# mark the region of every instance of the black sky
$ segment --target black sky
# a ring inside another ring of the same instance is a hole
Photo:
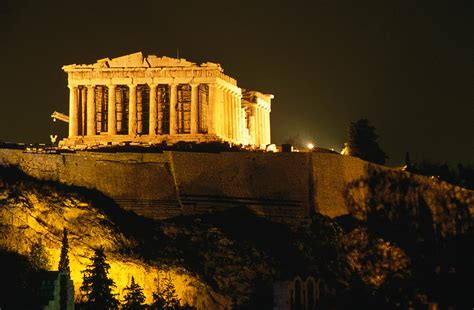
[[[75,63],[92,63],[101,58],[119,56],[138,51],[174,57],[178,48],[182,57],[195,62],[219,62],[227,74],[237,79],[240,87],[252,89],[275,94],[272,112],[272,141],[280,143],[297,134],[305,141],[312,141],[323,147],[340,149],[345,141],[348,124],[360,118],[368,118],[375,126],[380,136],[380,144],[395,164],[401,162],[407,150],[416,160],[427,159],[439,161],[474,163],[473,19],[474,15],[473,1],[289,1],[21,1],[1,0],[0,5],[1,45],[0,49],[1,81],[0,140],[21,142],[48,141],[52,126],[49,114],[55,110],[67,112],[68,94],[66,75],[61,70],[61,65]]]

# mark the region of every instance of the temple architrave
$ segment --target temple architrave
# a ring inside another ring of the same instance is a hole
[[[144,57],[142,52],[111,59],[106,58],[89,65],[67,65],[62,68],[68,75],[69,99],[69,135],[59,143],[63,146],[74,147],[101,145],[140,144],[156,144],[164,142],[171,144],[181,141],[192,142],[203,142],[220,141],[263,148],[270,143],[270,116],[272,95],[253,91],[247,91],[237,86],[236,80],[226,75],[220,65],[208,62],[200,65],[185,60],[151,55]]]

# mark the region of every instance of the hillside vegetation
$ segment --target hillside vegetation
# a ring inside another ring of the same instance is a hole
[[[148,303],[164,277],[171,276],[181,300],[202,309],[272,309],[272,286],[275,281],[288,280],[298,275],[312,275],[321,280],[320,307],[404,308],[430,302],[461,307],[472,305],[469,288],[462,284],[472,279],[474,258],[471,249],[473,242],[473,193],[444,183],[431,184],[408,174],[371,170],[366,178],[353,183],[347,188],[346,198],[351,207],[351,215],[334,219],[315,213],[309,228],[291,230],[287,227],[256,216],[244,208],[237,208],[218,213],[182,217],[161,221],[147,219],[121,209],[109,198],[96,191],[37,180],[12,167],[2,167],[0,171],[0,246],[7,252],[27,256],[33,242],[41,242],[49,252],[53,270],[57,265],[63,228],[67,228],[70,237],[71,269],[78,301],[83,269],[94,248],[104,245],[111,268],[111,276],[117,285],[116,293],[121,296],[124,287],[129,285],[131,276],[143,287]],[[5,270],[9,264],[6,259],[0,266]]]

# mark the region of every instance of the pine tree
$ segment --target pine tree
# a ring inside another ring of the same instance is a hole
[[[107,310],[114,309],[118,309],[119,302],[112,293],[112,290],[115,286],[114,281],[108,277],[108,272],[111,266],[106,262],[106,258],[103,247],[101,247],[95,251],[94,256],[90,259],[91,263],[83,272],[83,282],[81,287],[81,291],[86,300],[85,300],[84,305],[86,309],[102,309]]]
[[[378,164],[384,164],[387,157],[385,153],[382,151],[377,142],[378,136],[375,132],[375,127],[371,126],[367,119],[360,119],[355,123],[351,123],[349,130],[349,140],[348,144],[349,154],[353,156],[358,157],[364,160]]]
[[[60,259],[58,267],[58,271],[66,273],[68,275],[70,275],[70,268],[69,263],[68,248],[69,250],[68,239],[67,231],[64,227],[63,233],[62,246],[61,250]]]
[[[135,283],[134,277],[132,275],[130,287],[129,286],[125,288],[126,293],[124,297],[124,302],[122,308],[123,309],[130,310],[141,309],[145,309],[145,306],[143,304],[145,301],[145,297],[142,289],[139,285]]]
[[[48,254],[41,243],[42,242],[37,242],[32,245],[30,252],[30,261],[33,267],[37,270],[46,270],[50,269],[50,260]]]
[[[180,309],[179,299],[178,299],[174,285],[169,274],[164,280],[164,289],[155,293],[153,293],[153,297],[154,301],[152,305],[152,309],[163,310],[175,310]]]

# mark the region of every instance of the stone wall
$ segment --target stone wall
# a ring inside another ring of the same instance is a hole
[[[275,221],[296,225],[305,222],[314,210],[332,217],[348,214],[344,193],[348,183],[363,176],[366,170],[367,163],[356,158],[336,154],[318,153],[266,153],[244,152],[207,153],[185,152],[143,153],[121,153],[117,154],[84,152],[57,154],[24,153],[20,150],[0,149],[0,164],[10,164],[17,165],[27,173],[35,177],[98,190],[109,196],[125,209],[132,210],[141,215],[159,219],[167,218],[183,214],[201,213],[229,208],[236,206],[247,206],[257,214],[267,217]]]

